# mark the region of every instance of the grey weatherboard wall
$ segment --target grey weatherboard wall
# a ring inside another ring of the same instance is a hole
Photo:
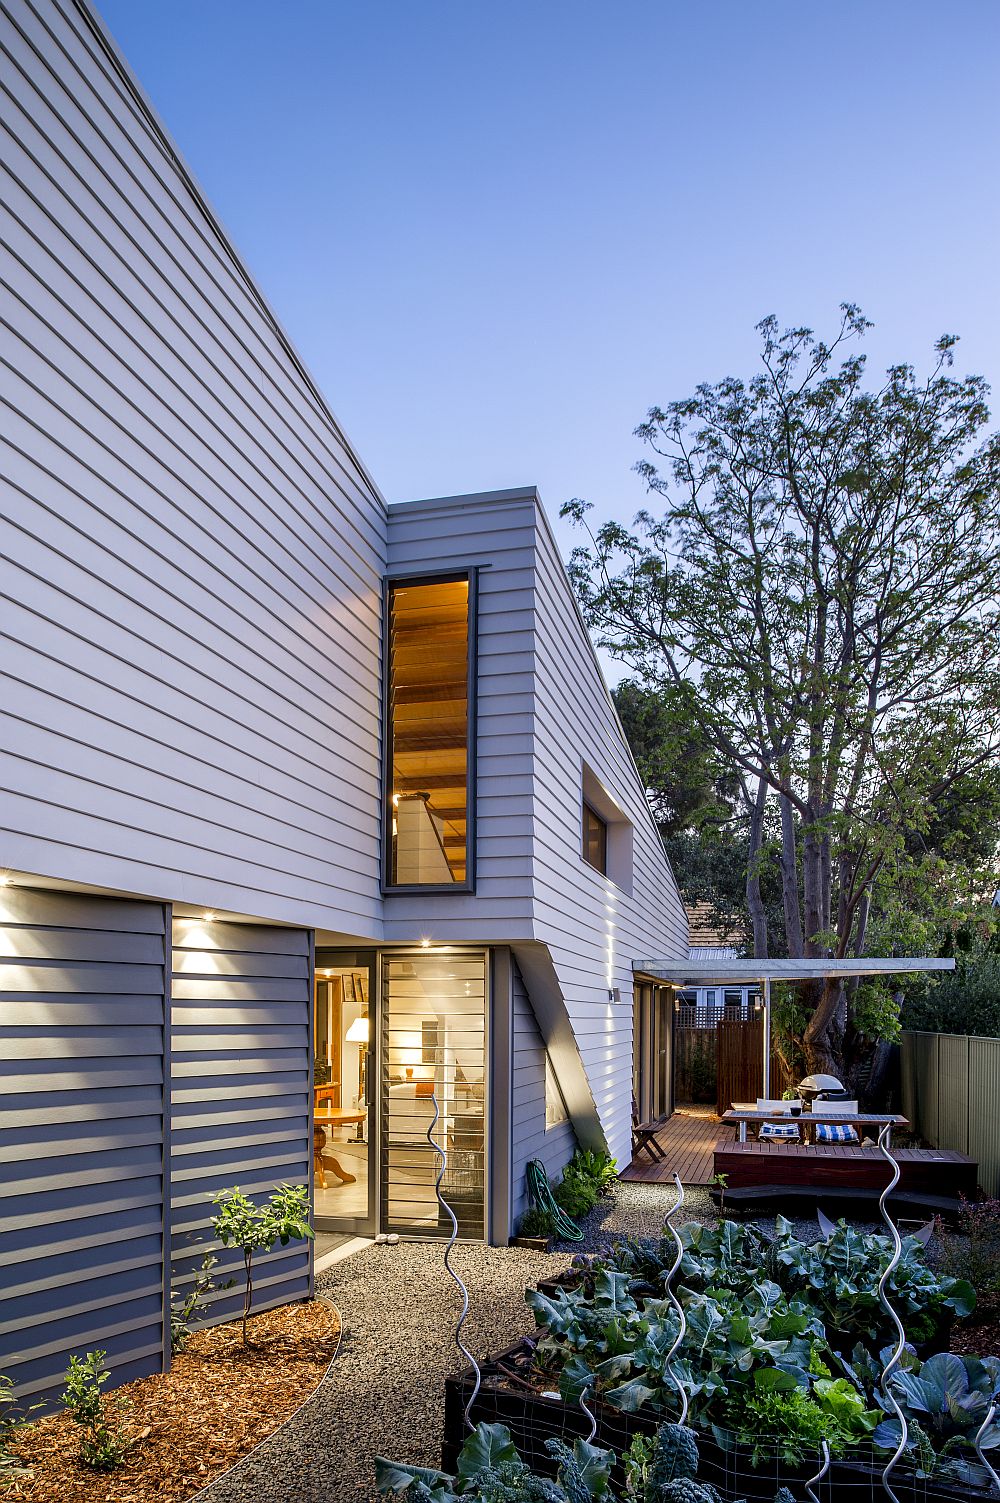
[[[164,1080],[167,912],[162,905],[8,886],[0,889],[0,1371],[14,1377],[21,1396],[58,1393],[70,1353],[102,1346],[119,1382],[160,1370],[164,1360]]]
[[[531,1159],[541,1160],[551,1178],[555,1177],[572,1156],[576,1145],[576,1137],[570,1120],[547,1130],[545,1120],[545,1048],[520,971],[512,960],[512,988],[511,1231],[516,1230],[517,1221],[528,1207],[526,1168]]]
[[[174,920],[171,1047],[171,1261],[174,1288],[185,1289],[205,1253],[214,1193],[235,1185],[256,1199],[280,1183],[311,1184],[310,1110],[312,1093],[311,1036],[312,939],[309,931],[271,926]],[[301,1242],[255,1257],[255,1309],[307,1296],[313,1287],[310,1248]],[[215,1320],[231,1315],[242,1305],[240,1289],[217,1295],[210,1312]],[[219,1276],[243,1264],[239,1253],[221,1252]]]

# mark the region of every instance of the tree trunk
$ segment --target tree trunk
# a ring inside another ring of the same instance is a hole
[[[247,1323],[251,1308],[253,1288],[252,1279],[252,1260],[253,1254],[251,1249],[244,1249],[246,1283],[243,1314],[242,1315],[242,1337],[244,1346],[249,1345]]]
[[[803,940],[800,903],[798,862],[794,816],[789,798],[782,794],[779,798],[781,821],[781,846],[780,869],[788,957],[799,958],[803,955]]]
[[[827,978],[822,984],[818,1001],[804,1033],[803,1044],[809,1073],[828,1073],[843,1081],[844,1072],[843,1049],[844,1030],[843,1025],[844,995],[843,983],[837,978]]]
[[[816,940],[822,929],[822,884],[820,850],[814,829],[806,829],[803,841],[804,948],[804,953],[813,958],[823,953],[823,946]]]
[[[768,792],[767,785],[762,778],[758,783],[757,792],[751,815],[746,877],[746,898],[753,931],[753,958],[768,958],[768,937],[766,915],[761,895],[758,860],[763,841],[764,822]]]

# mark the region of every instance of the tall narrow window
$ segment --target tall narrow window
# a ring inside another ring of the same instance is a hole
[[[607,873],[607,823],[585,802],[583,808],[583,858],[593,867],[601,873]]]
[[[471,636],[470,579],[468,575],[430,581],[393,581],[388,592],[388,756],[389,792],[386,877],[388,886],[472,887],[472,816],[470,792],[472,750],[470,690]]]

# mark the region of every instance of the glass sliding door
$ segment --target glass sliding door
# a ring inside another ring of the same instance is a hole
[[[383,952],[381,1011],[381,1122],[380,1141],[381,1223],[385,1230],[421,1236],[450,1235],[451,1223],[439,1206],[434,1188],[440,1160],[430,1141],[445,1149],[448,1162],[441,1190],[458,1217],[460,1236],[481,1239],[486,1232],[487,1098],[487,972],[485,952],[442,951]]]
[[[633,1088],[642,1120],[657,1120],[670,1114],[673,1108],[672,1058],[673,1054],[673,1004],[671,987],[638,983],[635,988],[633,999]]]
[[[314,1024],[314,1126],[313,1130],[314,1216],[319,1229],[371,1233],[375,1227],[375,1124],[374,1093],[377,1085],[371,1063],[373,1055],[374,956],[369,952],[355,953],[319,949],[316,958]]]

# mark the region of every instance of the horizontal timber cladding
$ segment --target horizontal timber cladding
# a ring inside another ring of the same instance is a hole
[[[660,957],[687,957],[688,927],[681,900],[646,798],[646,794],[575,600],[556,542],[540,506],[535,513],[534,696],[532,807],[534,937],[547,946],[588,1078],[603,1136],[620,1165],[628,1162],[631,1153],[632,1023],[632,961],[651,943]],[[615,808],[631,839],[630,859],[617,880],[594,869],[582,856],[582,802],[584,767]]]
[[[161,1370],[164,1358],[164,1080],[167,961],[165,908],[156,904],[8,886],[0,888],[0,1370],[14,1378],[19,1395],[51,1398],[61,1390],[70,1354],[104,1348],[116,1383]]]
[[[512,1089],[511,1128],[512,1136],[511,1231],[515,1231],[520,1217],[529,1207],[526,1179],[527,1163],[533,1159],[541,1160],[551,1180],[555,1180],[574,1152],[577,1140],[569,1118],[552,1127],[546,1128],[546,1050],[522,976],[516,962],[512,962]]]
[[[241,1254],[215,1245],[208,1223],[214,1212],[211,1198],[221,1190],[236,1186],[257,1202],[280,1184],[310,1184],[311,1030],[311,935],[305,930],[257,925],[175,919],[173,926],[171,1057],[171,1279],[175,1291],[188,1290],[209,1247],[218,1254],[217,1284],[243,1271]],[[254,1256],[255,1310],[306,1296],[312,1291],[312,1262],[308,1245],[299,1242]],[[225,1319],[242,1307],[242,1283],[213,1296],[209,1319]]]
[[[0,346],[0,579],[4,729],[0,768],[4,864],[27,871],[57,872],[76,882],[180,898],[191,891],[208,907],[371,934],[379,927],[379,727],[380,587],[386,548],[384,506],[158,126],[80,4],[67,0],[6,0],[0,10],[0,195],[5,211],[0,258],[4,324]]]

